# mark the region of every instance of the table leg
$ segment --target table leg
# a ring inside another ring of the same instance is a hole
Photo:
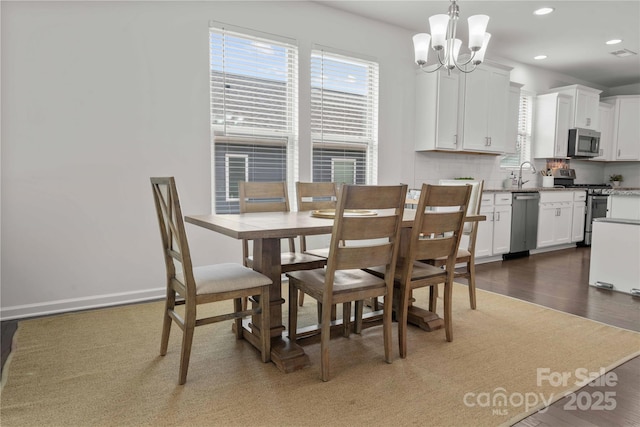
[[[270,306],[271,312],[269,329],[272,341],[271,359],[278,368],[284,372],[289,373],[310,365],[309,357],[298,344],[290,342],[283,334],[286,328],[283,324],[282,305],[284,301],[281,288],[281,278],[280,239],[259,239],[253,241],[253,251],[254,257],[253,268],[272,279],[273,283],[270,289]],[[254,338],[257,333],[262,333],[263,328],[259,321],[259,316],[253,316],[252,323],[256,326],[255,330],[250,331]],[[254,339],[249,339],[253,344]]]
[[[435,312],[435,300],[437,297],[437,291],[434,295],[434,287],[431,287],[430,293],[429,311],[413,305],[414,298],[410,294],[410,301],[407,316],[407,322],[419,327],[424,330],[429,332],[443,328],[444,322]],[[407,257],[410,243],[412,228],[403,228],[401,231],[400,239],[399,257]]]

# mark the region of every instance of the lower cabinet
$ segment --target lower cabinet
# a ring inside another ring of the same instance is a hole
[[[573,201],[574,199],[573,209],[571,241],[574,242],[579,242],[584,240],[584,234],[586,215],[586,191],[577,191],[573,193]]]
[[[482,197],[480,214],[486,216],[486,220],[479,223],[476,241],[476,249],[475,254],[477,258],[508,253],[510,249],[511,229],[511,211],[512,195],[508,192],[502,193],[483,193]]]
[[[573,192],[569,191],[546,192],[542,191],[540,195],[538,224],[537,247],[540,248],[557,245],[570,243],[572,239],[573,211]]]

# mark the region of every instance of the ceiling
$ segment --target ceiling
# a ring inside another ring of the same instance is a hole
[[[464,41],[461,52],[466,51],[467,33],[467,17],[476,14],[485,14],[490,16],[487,32],[492,34],[486,55],[488,59],[503,58],[565,74],[601,87],[608,88],[640,83],[640,55],[621,57],[614,56],[610,52],[627,49],[640,54],[640,0],[614,1],[522,1],[518,0],[500,1],[459,0],[460,20],[458,26],[458,37]],[[324,5],[405,28],[414,32],[430,32],[428,19],[430,15],[447,13],[450,1],[354,1],[342,0],[338,1],[317,1]],[[545,16],[534,16],[533,11],[543,6],[555,7],[555,12]],[[605,41],[616,38],[624,41],[619,44],[606,46]],[[533,60],[534,55],[548,55],[546,60]],[[433,59],[431,53],[429,63]]]

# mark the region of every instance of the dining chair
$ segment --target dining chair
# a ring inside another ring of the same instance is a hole
[[[286,182],[247,182],[243,181],[239,183],[240,213],[265,212],[290,212],[290,207]],[[298,270],[320,268],[326,265],[326,258],[296,251],[295,242],[295,238],[288,238],[289,252],[281,252],[281,259],[282,273]],[[243,256],[243,264],[248,267],[253,266],[253,257],[249,252],[249,240],[242,240]]]
[[[447,341],[452,341],[452,324],[451,303],[455,257],[461,236],[471,191],[471,186],[439,186],[423,184],[412,228],[404,232],[403,238],[410,240],[402,244],[396,267],[394,284],[398,291],[396,319],[398,323],[399,348],[401,359],[407,356],[407,329],[408,309],[413,289],[430,286],[429,311],[435,311],[435,298],[434,289],[440,283],[444,283],[444,326]],[[421,261],[445,256],[447,261],[443,269]],[[384,277],[384,271],[379,267],[367,270],[377,277]]]
[[[345,308],[343,318],[343,335],[349,336],[350,320],[350,304],[353,300],[361,309],[362,299],[384,296],[383,319],[383,333],[385,362],[392,363],[392,350],[391,341],[393,280],[407,185],[381,186],[344,185],[340,188],[332,231],[326,268],[286,273],[289,279],[289,339],[295,343],[297,336],[297,293],[302,292],[322,303],[322,312],[320,324],[321,346],[321,380],[329,381],[329,346],[331,326],[331,306],[342,303]],[[382,278],[368,274],[361,269],[378,266],[385,272]]]
[[[297,207],[298,211],[311,211],[325,209],[335,209],[337,198],[337,187],[335,183],[331,182],[296,182],[296,189]],[[326,259],[328,256],[329,249],[325,248],[307,249],[307,243],[306,236],[300,236],[300,248],[302,252],[321,257]],[[303,306],[304,302],[304,293],[299,293],[299,306]],[[319,311],[321,310],[319,305]]]
[[[176,186],[174,177],[152,177],[151,182],[163,248],[166,271],[166,295],[160,353],[164,357],[167,352],[171,325],[174,320],[183,332],[179,373],[179,384],[184,384],[186,380],[195,327],[231,319],[235,319],[235,330],[236,340],[243,337],[242,318],[254,314],[260,314],[260,325],[252,325],[257,328],[267,327],[270,323],[270,292],[271,279],[240,264],[230,263],[193,267]],[[204,304],[233,299],[233,312],[205,317],[198,317],[197,307]],[[263,362],[270,362],[270,330],[262,330],[260,342],[261,357]],[[253,297],[256,303],[252,310],[242,310],[242,298]],[[175,308],[184,304],[184,314],[179,314]]]
[[[335,209],[337,198],[337,187],[335,183],[331,182],[296,182],[296,189],[297,207],[298,211],[309,211],[325,209]],[[328,255],[328,248],[316,249],[308,250],[305,236],[301,236],[301,252],[309,253],[326,258]]]
[[[479,221],[465,222],[460,245],[456,254],[456,265],[462,263],[466,264],[464,270],[454,270],[454,279],[462,278],[467,279],[470,304],[471,309],[476,309],[475,265],[475,250],[477,234],[479,225]],[[484,181],[478,181],[466,184],[472,186],[470,199],[467,211],[467,215],[480,215],[481,203]],[[447,264],[447,257],[440,257],[435,259],[429,260],[427,262],[437,267],[441,267]]]

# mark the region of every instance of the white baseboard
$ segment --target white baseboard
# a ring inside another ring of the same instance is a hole
[[[149,290],[126,292],[104,295],[60,300],[40,303],[3,307],[0,310],[0,321],[43,316],[68,312],[78,311],[112,306],[161,299],[165,297],[166,293],[165,288],[158,288]]]
[[[575,248],[577,246],[576,243],[568,243],[570,244],[565,244],[535,249],[530,251],[531,254],[535,254],[542,253],[559,250],[571,248]]]

